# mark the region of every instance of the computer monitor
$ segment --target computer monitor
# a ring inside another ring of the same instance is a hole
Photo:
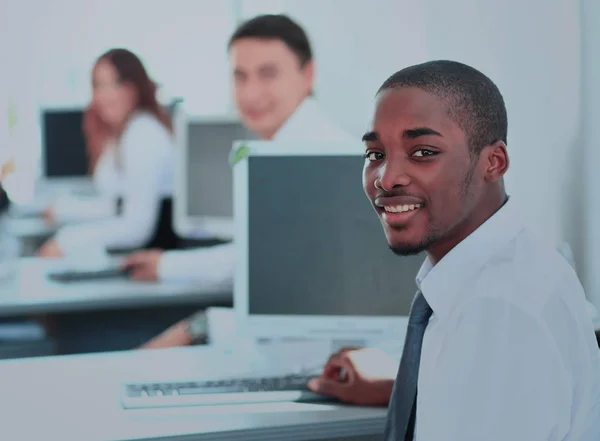
[[[396,256],[389,248],[379,220],[362,188],[363,146],[318,143],[297,145],[277,143],[251,142],[246,144],[246,157],[234,166],[234,203],[238,254],[234,288],[234,303],[241,333],[259,338],[320,338],[337,341],[377,342],[393,339],[400,341],[405,332],[411,303],[416,291],[415,277],[424,259],[424,254],[404,257]]]
[[[41,111],[42,159],[42,176],[47,179],[64,178],[74,178],[85,177],[89,170],[89,164],[84,135],[82,130],[83,116],[83,108],[46,108]]]
[[[234,141],[239,140],[255,139],[254,135],[246,129],[236,117],[217,116],[189,117],[183,105],[179,105],[175,111],[175,137],[178,147],[178,161],[176,171],[176,189],[174,201],[174,209],[175,229],[180,236],[187,238],[197,238],[216,237],[230,240],[233,235],[233,219],[232,170],[228,160]]]

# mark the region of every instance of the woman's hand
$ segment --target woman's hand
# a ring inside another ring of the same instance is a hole
[[[49,258],[53,258],[62,257],[63,253],[57,241],[53,239],[49,239],[40,247],[36,253],[37,257]]]

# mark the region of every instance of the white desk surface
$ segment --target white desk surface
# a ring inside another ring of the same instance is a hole
[[[31,238],[35,239],[40,238],[45,238],[54,235],[58,230],[58,226],[49,224],[41,217],[30,217],[26,218],[11,218],[7,219],[6,224],[9,232],[20,239],[27,239]]]
[[[0,281],[0,317],[44,313],[151,306],[206,303],[208,305],[232,301],[232,294],[225,292],[204,292],[192,283],[161,283],[137,282],[126,279],[110,279],[106,280],[64,283],[52,281],[47,278],[48,271],[61,265],[60,259],[55,261],[47,259],[33,258],[23,258],[19,262],[14,276]]]
[[[35,183],[35,194],[33,199],[30,203],[23,207],[16,205],[11,206],[9,212],[11,214],[7,220],[7,224],[11,233],[22,239],[35,238],[43,238],[54,234],[57,230],[59,226],[47,224],[41,217],[33,216],[21,217],[19,213],[28,213],[32,210],[36,212],[40,212],[47,207],[55,200],[62,195],[83,194],[94,194],[93,181],[88,177],[73,177],[71,178],[62,178],[42,179]]]
[[[94,194],[95,192],[93,181],[90,176],[80,176],[82,177],[40,178],[35,184],[35,190],[34,199],[35,203],[48,202],[61,195],[66,194]]]
[[[164,440],[176,441],[191,440],[281,441],[339,439],[372,434],[374,439],[380,439],[383,432],[386,409],[348,406],[291,403],[207,406],[158,409],[125,410],[120,407],[120,384],[131,381],[161,381],[217,378],[235,374],[240,361],[212,348],[190,347],[163,350],[118,352],[93,355],[55,357],[6,361],[0,363],[2,438],[13,441],[55,440],[68,441]]]

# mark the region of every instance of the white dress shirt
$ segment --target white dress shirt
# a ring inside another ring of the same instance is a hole
[[[331,142],[356,141],[353,137],[339,127],[323,110],[318,104],[314,97],[309,96],[300,104],[290,118],[282,125],[273,138],[274,141],[293,142]]]
[[[433,267],[427,259],[417,276],[417,283],[433,311],[424,336],[419,373],[415,441],[600,441],[600,353],[594,334],[583,291],[575,272],[557,251],[522,225],[513,202],[509,202]]]
[[[122,197],[123,202],[122,213],[118,216],[113,214],[108,219],[63,227],[55,237],[60,247],[66,255],[87,249],[91,246],[97,248],[134,248],[144,245],[154,233],[159,214],[162,199],[172,197],[174,182],[174,158],[175,150],[171,134],[153,115],[141,111],[131,118],[121,138],[118,146],[112,145],[105,149],[99,159],[93,178],[95,187],[107,206],[111,206],[114,214],[117,198]]]
[[[235,246],[232,242],[223,245],[202,249],[166,252],[162,255],[158,269],[159,280],[195,280],[202,291],[211,292],[217,289],[224,289],[231,290],[233,286],[235,255]],[[286,142],[303,141],[326,142],[355,142],[356,140],[333,122],[318,105],[313,97],[307,97],[298,107],[294,113],[283,125],[275,135],[273,140]]]

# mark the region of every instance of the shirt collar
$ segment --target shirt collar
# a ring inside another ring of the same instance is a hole
[[[428,256],[416,276],[417,285],[436,315],[444,316],[450,313],[462,291],[471,283],[470,279],[480,270],[497,250],[515,237],[524,227],[518,215],[514,202],[508,200],[501,208],[466,238],[457,245],[434,266]]]
[[[320,110],[318,107],[314,98],[310,96],[308,96],[300,103],[296,109],[288,118],[275,134],[273,140],[295,139],[299,135],[303,135],[304,131],[311,130],[311,127],[307,127],[306,121],[312,117],[314,119],[319,118]]]

